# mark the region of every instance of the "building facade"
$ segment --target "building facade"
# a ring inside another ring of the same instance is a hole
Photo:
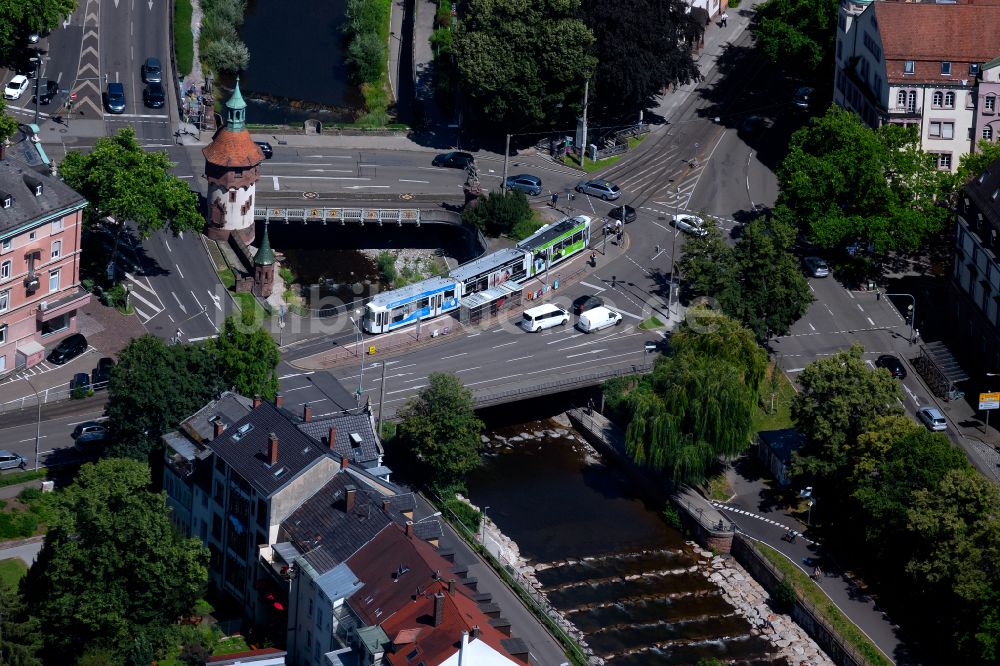
[[[81,234],[84,208],[88,205],[83,197],[51,174],[47,165],[30,157],[38,155],[36,134],[23,129],[7,148],[0,147],[0,377],[36,364],[44,358],[45,348],[77,330],[77,310],[90,302],[90,295],[79,284]]]
[[[985,130],[979,113],[983,65],[994,59],[1000,50],[994,36],[1000,32],[1000,5],[963,3],[955,4],[908,3],[886,0],[842,0],[838,17],[834,97],[835,103],[858,114],[869,127],[876,128],[887,122],[915,127],[923,150],[934,155],[939,169],[954,172],[962,156],[972,151]]]

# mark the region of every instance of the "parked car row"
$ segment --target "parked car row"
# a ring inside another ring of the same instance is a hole
[[[166,92],[162,79],[162,67],[158,58],[150,56],[146,58],[140,69],[140,75],[142,80],[146,85],[143,92],[143,102],[146,107],[155,109],[164,107],[166,100]],[[126,102],[125,89],[122,82],[108,82],[105,97],[105,107],[108,112],[114,114],[123,114],[126,109]]]

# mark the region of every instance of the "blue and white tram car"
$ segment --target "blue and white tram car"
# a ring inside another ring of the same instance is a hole
[[[381,293],[372,298],[366,305],[363,317],[363,326],[366,333],[375,334],[395,330],[415,323],[421,319],[431,318],[456,309],[459,305],[461,284],[451,277],[432,277],[395,290]]]
[[[520,281],[526,278],[529,254],[524,251],[514,248],[505,248],[493,253],[486,255],[462,265],[450,271],[449,276],[462,284],[461,294],[463,298],[475,293],[496,287],[510,280]]]

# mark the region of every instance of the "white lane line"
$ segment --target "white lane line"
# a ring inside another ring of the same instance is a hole
[[[279,179],[278,176],[272,176],[273,187],[274,191],[279,191],[280,189]]]
[[[600,292],[606,290],[606,288],[593,285],[589,283],[582,281],[579,283],[584,286],[588,287],[594,290],[599,293]]]
[[[816,330],[815,326],[810,323],[807,322],[809,326],[812,331],[816,331]]]
[[[172,252],[172,249],[169,243],[165,237],[164,239],[164,243],[168,250],[168,251]]]
[[[24,443],[26,442],[35,441],[35,437],[32,437],[27,439],[21,440],[17,443]],[[48,436],[46,435],[40,435],[37,439],[45,438]]]
[[[411,383],[417,381],[422,381],[426,378],[424,377],[419,377],[412,379],[408,380],[404,380],[398,383],[404,384]]]
[[[268,161],[266,165],[270,167],[275,166],[333,166],[333,163],[321,163],[299,162],[278,162]]]
[[[184,276],[179,264],[175,264],[174,267],[178,272],[181,278],[185,280],[185,276]]]
[[[462,356],[467,355],[467,351],[462,353],[455,354],[448,356],[442,357],[441,360],[445,360],[453,358],[461,357]]]
[[[848,295],[851,299],[855,299],[855,297],[852,292],[848,289],[845,289]]]
[[[137,307],[133,306],[133,308],[143,323],[147,322],[159,313],[159,312],[154,313],[154,315],[147,315],[144,311]]]
[[[429,184],[429,181],[419,180],[399,179],[399,182],[416,183],[425,184]]]
[[[620,314],[631,317],[637,320],[642,321],[642,317],[623,310],[617,310]]]
[[[568,341],[581,336],[585,334],[582,333],[578,333],[545,343],[549,345],[563,342]]]
[[[530,375],[544,373],[551,373],[559,370],[581,365],[592,365],[595,361],[588,359],[582,361],[565,364],[551,368],[547,368],[524,373],[526,375]],[[634,356],[637,352],[633,350],[628,352],[603,357],[602,360],[609,360],[625,356]]]
[[[476,367],[469,368],[461,370],[456,371],[455,374],[457,374],[470,371],[477,370],[481,368],[480,366],[476,366]]]
[[[875,322],[873,321],[871,317],[867,317],[867,321],[871,324],[870,325],[874,327],[875,326]]]
[[[516,344],[520,341],[511,341],[513,342],[506,343],[499,345],[494,346],[493,348],[495,349],[504,347]]]
[[[390,391],[385,394],[391,395],[404,392],[408,392],[418,390],[425,387],[427,385],[419,385],[412,387],[394,391]]]
[[[860,311],[864,312],[864,310],[860,303],[857,304],[857,306]]]
[[[209,336],[204,336],[189,338],[188,341],[193,343],[215,338],[219,336],[216,335],[207,335]]]
[[[482,332],[478,332],[476,333],[472,333],[467,335],[467,337],[475,337],[480,335],[481,333]]]
[[[213,302],[217,309],[221,311],[223,310],[219,302],[219,297],[214,294],[209,290],[206,290]]]
[[[598,349],[576,354],[566,356],[567,359],[581,356],[603,352],[608,350],[605,348],[601,349]]]
[[[126,272],[125,274],[126,278],[136,285],[155,295],[155,291],[149,285],[137,280],[132,274]]]
[[[171,293],[178,305],[185,314],[187,313],[186,309],[183,305],[178,297],[175,292],[171,291]]]
[[[312,387],[312,385],[307,385],[303,386],[294,388],[286,389],[279,391],[280,394],[284,395],[290,392],[306,389]]]
[[[139,292],[132,290],[130,297],[131,298],[139,301],[153,310],[157,313],[160,312],[161,308],[159,308],[142,296],[141,296]]]
[[[508,363],[521,360],[528,359],[533,357],[533,355],[528,355],[526,356],[520,357],[508,360]]]
[[[190,294],[191,293],[199,308],[204,309],[202,310],[206,309],[204,307],[195,294],[194,290],[190,290]]]
[[[72,422],[65,424],[68,426],[73,426],[93,421],[94,422],[100,422],[107,421],[109,417],[103,416],[98,416],[91,419],[87,419],[82,421],[78,421]]]
[[[484,383],[487,383],[512,378],[517,378],[523,375],[520,373],[513,375],[493,378],[477,382],[471,383],[465,385],[466,387]]]

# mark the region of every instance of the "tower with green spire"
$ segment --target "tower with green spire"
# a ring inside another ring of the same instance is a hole
[[[239,83],[239,77],[237,76],[234,90],[232,95],[225,105],[227,110],[226,121],[226,128],[232,131],[239,131],[245,129],[245,113],[247,105],[241,94]]]
[[[264,298],[271,296],[273,287],[275,256],[270,244],[268,230],[268,225],[265,220],[263,235],[258,249],[254,257],[254,292]]]

